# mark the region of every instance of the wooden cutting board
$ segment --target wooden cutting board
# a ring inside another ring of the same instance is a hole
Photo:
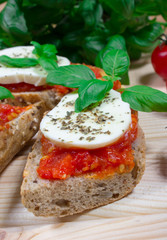
[[[0,180],[0,240],[36,240],[57,239],[62,240],[73,239],[121,239],[125,240],[134,239],[167,239],[167,113],[139,113],[140,124],[145,133],[147,149],[146,160],[146,169],[142,179],[133,192],[123,199],[112,204],[79,214],[72,217],[68,217],[60,219],[53,217],[46,218],[40,217],[36,217],[25,209],[21,203],[20,194],[20,187],[22,180],[22,174],[26,161],[27,155],[34,141],[33,139],[14,159],[1,175]],[[165,84],[154,72],[151,65],[148,61],[148,58],[144,58],[136,65],[130,71],[131,84],[140,84],[152,86],[166,92]]]

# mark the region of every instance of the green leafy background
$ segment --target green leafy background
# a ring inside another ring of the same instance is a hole
[[[36,41],[42,44],[47,43],[51,43],[57,46],[59,54],[69,57],[72,62],[81,62],[95,64],[95,60],[99,51],[105,48],[107,44],[112,44],[111,38],[117,34],[124,36],[126,48],[131,59],[136,59],[140,58],[142,52],[149,52],[153,50],[157,44],[156,39],[163,31],[163,26],[155,20],[150,20],[150,16],[162,15],[165,20],[167,20],[167,0],[161,0],[85,0],[81,1],[77,0],[50,0],[46,1],[42,0],[8,0],[6,6],[0,14],[0,49],[16,45],[28,45],[31,40]]]

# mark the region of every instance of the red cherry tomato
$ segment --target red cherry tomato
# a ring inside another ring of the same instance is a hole
[[[156,47],[153,52],[152,55],[151,59],[153,67],[154,67],[155,72],[165,80],[167,81],[167,46],[164,41],[164,43],[162,43],[162,45]]]

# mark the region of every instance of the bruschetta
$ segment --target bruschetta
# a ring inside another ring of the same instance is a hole
[[[141,178],[145,168],[145,141],[143,132],[138,124],[138,117],[136,112],[131,110],[128,103],[123,102],[119,93],[112,89],[107,95],[95,108],[78,113],[74,112],[74,106],[78,93],[66,94],[54,109],[46,114],[40,124],[40,131],[38,135],[37,140],[29,156],[23,175],[23,181],[21,189],[22,202],[26,208],[37,216],[49,216],[53,215],[61,217],[71,215],[104,205],[111,203],[125,196],[132,191]]]

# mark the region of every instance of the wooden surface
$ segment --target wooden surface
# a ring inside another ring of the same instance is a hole
[[[102,207],[71,217],[59,219],[52,217],[48,218],[36,217],[22,206],[20,198],[20,187],[22,180],[22,174],[26,161],[27,154],[33,141],[21,152],[17,155],[13,161],[0,176],[0,240],[13,240],[17,239],[22,240],[45,240],[60,239],[58,240],[77,239],[121,239],[125,240],[136,239],[167,239],[167,113],[139,113],[140,123],[145,133],[147,146],[146,163],[146,169],[143,177],[141,181],[130,195],[121,200],[109,205]],[[165,91],[165,84],[154,72],[147,58],[141,60],[136,67],[131,69],[130,76],[132,84],[141,84],[150,85],[161,90]]]

